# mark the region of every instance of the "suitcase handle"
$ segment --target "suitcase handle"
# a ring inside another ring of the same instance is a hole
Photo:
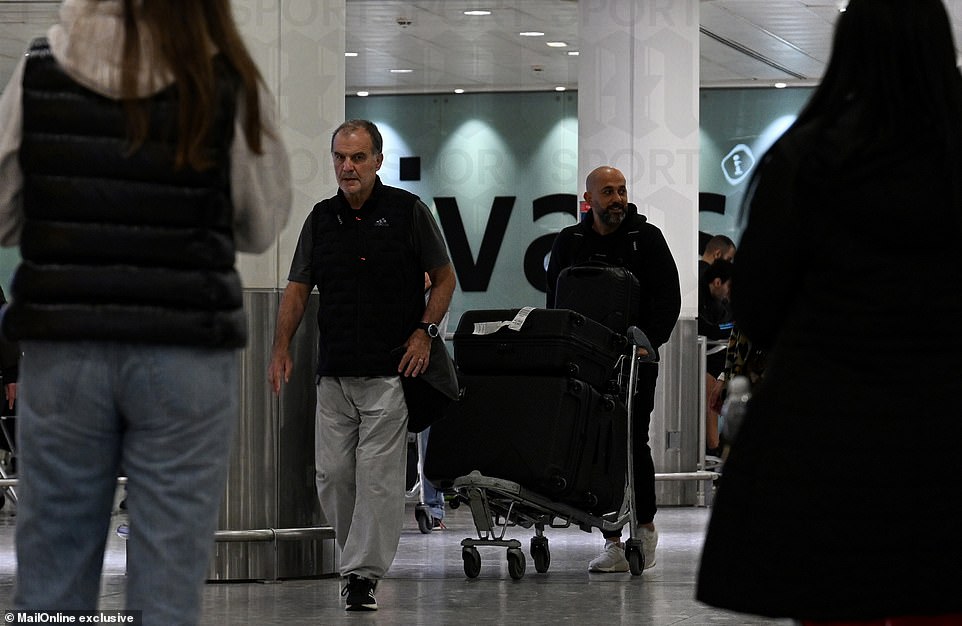
[[[586,263],[574,266],[569,266],[566,270],[569,275],[588,276],[592,276],[600,274],[612,268],[613,266],[606,264],[595,262]]]

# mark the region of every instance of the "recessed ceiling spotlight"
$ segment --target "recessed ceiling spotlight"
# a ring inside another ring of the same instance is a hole
[[[573,51],[568,51],[567,54],[569,56],[579,56],[580,54],[580,52],[576,50],[571,50]]]
[[[464,15],[469,16],[484,16],[491,15],[491,11],[482,9],[475,9],[473,10],[467,10],[463,12]]]
[[[775,82],[773,86],[777,89],[782,89],[787,87],[787,84],[783,82]]]
[[[558,41],[553,41],[549,42],[545,42],[548,47],[559,48],[567,47],[568,44],[566,42]]]
[[[365,97],[369,95],[369,92],[367,91],[358,91],[356,95],[361,97]]]
[[[414,71],[411,69],[390,69],[389,72],[391,73],[402,74],[411,73]]]
[[[524,31],[519,33],[520,36],[527,37],[540,37],[545,35],[545,33],[538,31]]]
[[[553,89],[557,92],[562,92],[566,91],[566,87],[562,86],[557,86]]]
[[[344,55],[346,57],[357,57],[359,53],[355,52],[345,52]]]
[[[463,94],[465,90],[461,88],[457,88],[453,90],[455,94]]]

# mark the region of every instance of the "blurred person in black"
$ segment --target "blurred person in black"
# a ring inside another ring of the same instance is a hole
[[[962,294],[957,286],[962,266],[957,250],[962,236],[962,86],[950,21],[941,0],[852,0],[838,18],[831,57],[824,78],[795,123],[762,159],[746,194],[747,227],[740,242],[731,295],[737,324],[767,355],[765,375],[756,386],[724,468],[702,556],[696,595],[700,601],[730,610],[818,623],[901,624],[962,624],[962,532],[962,500],[954,496],[962,425],[957,393],[962,375]]]

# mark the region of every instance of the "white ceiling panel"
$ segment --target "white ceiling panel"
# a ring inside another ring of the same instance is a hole
[[[577,87],[578,57],[566,53],[578,49],[578,5],[576,0],[493,0],[479,3],[474,0],[346,0],[348,49],[359,56],[345,59],[347,93],[437,93],[462,88],[468,91],[550,90],[556,86]],[[767,85],[776,81],[809,85],[817,83],[830,53],[833,24],[838,14],[839,0],[700,0],[701,86]],[[56,18],[60,0],[0,0],[0,84],[5,84],[15,64],[30,39],[43,33]],[[962,0],[946,0],[959,42],[962,19]],[[468,17],[462,11],[482,7],[493,11],[489,17]],[[546,33],[543,38],[520,37],[519,31],[536,30]],[[554,49],[545,45],[547,41],[565,41],[569,48]],[[392,68],[413,70],[406,74],[391,73]]]

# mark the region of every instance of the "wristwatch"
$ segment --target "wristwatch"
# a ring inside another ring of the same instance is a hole
[[[425,330],[429,337],[434,338],[439,336],[439,329],[437,324],[426,322],[418,322],[418,328]]]

